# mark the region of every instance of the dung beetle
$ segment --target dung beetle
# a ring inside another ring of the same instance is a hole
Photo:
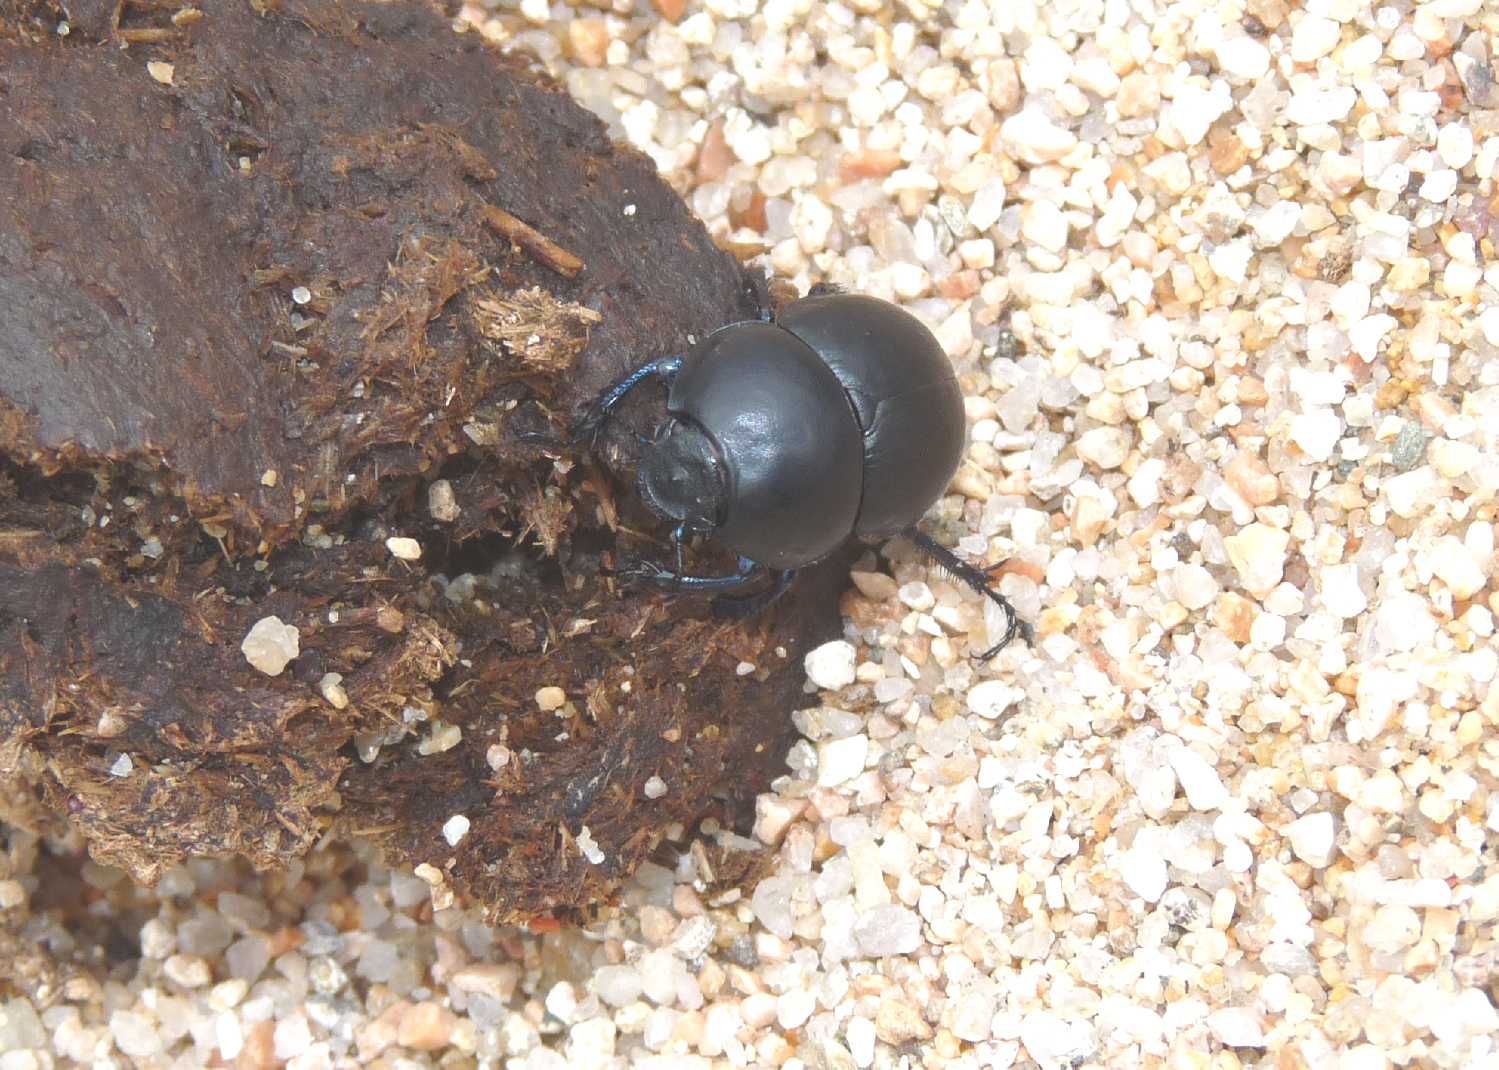
[[[914,316],[890,302],[818,286],[773,314],[766,294],[761,319],[732,323],[713,332],[685,353],[646,363],[600,394],[574,430],[592,444],[626,396],[648,381],[667,387],[666,417],[643,443],[636,484],[644,504],[674,526],[675,567],[638,562],[616,573],[682,590],[723,593],[770,574],[770,586],[755,595],[718,598],[719,610],[739,617],[759,611],[786,590],[796,570],[828,555],[853,537],[874,542],[904,534],[941,567],[998,605],[1006,613],[1006,632],[981,658],[988,658],[1029,630],[983,570],[962,561],[915,525],[947,488],[960,462],[966,436],[964,400],[951,363],[934,335]],[[684,544],[694,535],[711,536],[740,557],[737,572],[719,576],[687,575],[683,563]]]

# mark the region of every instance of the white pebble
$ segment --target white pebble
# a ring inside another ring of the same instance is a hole
[[[964,994],[955,1001],[952,1011],[951,1030],[959,1039],[973,1043],[987,1040],[991,1033],[991,1023],[996,1011],[996,999],[994,994],[984,989],[977,989]]]
[[[1326,408],[1315,408],[1308,412],[1299,414],[1292,421],[1291,438],[1302,451],[1315,461],[1327,461],[1342,434],[1342,422],[1336,413]]]
[[[1045,1070],[1059,1070],[1063,1067],[1073,1067],[1084,1061],[1097,1047],[1097,1038],[1093,1028],[1086,1021],[1071,1021],[1047,1010],[1034,1010],[1027,1013],[1020,1023],[1020,1039],[1031,1059]]]
[[[1225,243],[1214,249],[1209,257],[1209,264],[1218,276],[1230,282],[1240,283],[1245,281],[1254,251],[1248,240],[1238,240]]]
[[[1323,607],[1329,612],[1341,618],[1348,619],[1358,616],[1367,608],[1368,602],[1360,586],[1358,568],[1354,563],[1326,566],[1320,571],[1321,589],[1320,596]]]
[[[1398,322],[1394,317],[1384,313],[1364,317],[1350,327],[1348,332],[1350,344],[1357,355],[1361,357],[1365,363],[1372,363],[1378,355],[1380,346],[1385,336],[1398,326]]]
[[[1330,812],[1314,812],[1303,816],[1285,826],[1283,831],[1295,855],[1303,861],[1317,868],[1323,868],[1330,864],[1334,853],[1334,818]]]
[[[1384,481],[1383,488],[1385,498],[1391,510],[1401,517],[1412,518],[1425,508],[1435,503],[1445,489],[1444,482],[1430,465],[1424,465],[1410,471],[1392,477]]]
[[[456,846],[467,834],[470,828],[470,820],[463,814],[454,814],[442,825],[442,834],[447,843],[451,846]]]
[[[882,905],[865,912],[854,924],[853,934],[861,952],[868,957],[881,957],[910,954],[921,945],[921,920],[913,911],[899,905]]]
[[[1209,570],[1199,564],[1178,564],[1172,575],[1176,600],[1189,610],[1200,610],[1211,604],[1217,597],[1220,589],[1218,583]]]
[[[437,753],[442,753],[455,747],[463,739],[461,726],[445,722],[439,721],[433,723],[430,733],[418,742],[418,753],[424,756]]]
[[[969,690],[966,701],[969,710],[978,716],[990,720],[997,718],[1025,697],[1025,691],[1002,680],[987,680],[977,684]]]
[[[727,145],[743,163],[752,165],[762,163],[770,157],[773,151],[769,131],[764,125],[758,122],[742,109],[734,108],[727,113],[724,129],[724,138]]]
[[[906,584],[899,588],[898,597],[901,603],[911,609],[920,612],[928,612],[935,606],[936,600],[929,586],[923,582],[917,581]]]
[[[1473,158],[1475,145],[1472,131],[1465,123],[1455,122],[1444,125],[1438,133],[1436,145],[1438,154],[1447,166],[1456,171],[1462,170]]]
[[[1302,16],[1292,33],[1291,54],[1296,63],[1309,63],[1328,54],[1336,47],[1341,35],[1341,26],[1335,21],[1319,16],[1307,14]]]
[[[155,1056],[161,1049],[161,1040],[154,1024],[145,1016],[126,1010],[116,1010],[111,1014],[108,1022],[110,1035],[122,1053],[136,1059],[146,1059]]]
[[[1286,109],[1286,116],[1294,124],[1304,126],[1328,124],[1344,119],[1352,109],[1357,100],[1357,90],[1346,86],[1329,89],[1302,89],[1294,92]]]
[[[1120,858],[1120,875],[1130,890],[1148,902],[1153,903],[1160,899],[1166,888],[1168,881],[1167,864],[1158,852],[1137,843]]]
[[[1111,469],[1119,467],[1128,456],[1130,441],[1129,433],[1121,428],[1109,426],[1101,426],[1086,431],[1076,439],[1074,447],[1079,457],[1101,469]]]
[[[348,707],[349,701],[347,691],[342,685],[343,678],[342,674],[330,672],[323,675],[319,682],[319,690],[323,698],[336,709],[344,709]]]
[[[1189,803],[1195,811],[1208,811],[1221,807],[1229,799],[1229,792],[1214,767],[1195,751],[1185,746],[1171,748],[1168,752],[1168,759],[1180,782]]]
[[[1477,317],[1477,323],[1484,338],[1490,345],[1499,346],[1499,305],[1492,305],[1482,310]]]
[[[690,961],[698,959],[709,950],[717,933],[717,924],[705,915],[696,915],[683,920],[672,935],[672,948],[680,958]]]
[[[1031,242],[1053,253],[1060,253],[1068,244],[1069,224],[1066,217],[1059,207],[1049,201],[1035,201],[1025,206],[1021,214],[1021,235]]]
[[[312,1043],[312,1034],[306,1017],[299,1011],[293,1011],[290,1015],[278,1021],[273,1032],[273,1042],[276,1058],[284,1061],[295,1057],[306,1051]]]
[[[1270,52],[1265,46],[1247,35],[1241,34],[1220,42],[1216,48],[1216,57],[1221,68],[1228,74],[1240,80],[1251,81],[1259,79],[1268,71],[1270,63]]]
[[[1301,206],[1290,201],[1279,201],[1269,207],[1251,209],[1247,221],[1254,232],[1261,248],[1275,248],[1282,244],[1293,232],[1301,217]]]
[[[606,856],[594,839],[589,828],[585,824],[576,837],[577,845],[584,858],[591,864],[597,865],[603,862]]]
[[[214,1020],[214,1037],[221,1057],[225,1060],[234,1060],[243,1049],[243,1032],[237,1015],[228,1009],[218,1014]]]
[[[1375,950],[1391,954],[1400,952],[1415,943],[1421,933],[1421,918],[1413,908],[1402,905],[1386,905],[1378,908],[1362,930],[1362,936],[1365,943]]]
[[[843,640],[835,640],[821,645],[808,653],[804,658],[805,671],[813,684],[824,690],[836,690],[854,683],[856,651],[851,644]]]
[[[1203,141],[1213,123],[1232,107],[1233,101],[1226,84],[1220,81],[1210,90],[1188,84],[1181,87],[1165,112],[1166,120],[1177,130],[1186,146],[1196,145]]]
[[[544,1005],[548,1013],[565,1023],[571,1022],[578,1008],[577,996],[573,985],[565,981],[559,981],[548,990],[544,1000]]]
[[[277,676],[283,671],[288,663],[299,655],[299,628],[285,624],[279,617],[272,615],[260,619],[254,624],[241,643],[241,649],[247,661],[259,671],[269,676]]]
[[[593,990],[603,1002],[612,1007],[623,1007],[633,1002],[640,997],[642,990],[642,981],[637,969],[630,965],[606,965],[597,969],[590,980]]]
[[[849,1019],[845,1028],[845,1037],[850,1054],[856,1066],[863,1070],[873,1065],[876,1047],[876,1031],[873,1022],[864,1017],[854,1016]]]
[[[445,480],[436,480],[428,489],[428,504],[429,512],[433,519],[442,522],[453,522],[460,518],[461,513],[451,481]]]
[[[420,559],[422,552],[420,544],[415,538],[391,536],[385,540],[385,544],[390,554],[400,560],[413,561]]]
[[[860,734],[841,739],[828,740],[819,744],[817,749],[818,757],[817,781],[820,786],[829,787],[845,783],[862,773],[869,748],[869,738],[865,735]]]
[[[1230,560],[1248,591],[1257,597],[1265,596],[1279,583],[1284,573],[1285,560],[1290,538],[1287,532],[1256,522],[1248,525],[1239,532],[1224,539]]]
[[[1385,598],[1376,608],[1374,618],[1374,637],[1385,650],[1406,651],[1415,650],[1430,642],[1436,634],[1437,624],[1430,611],[1429,604],[1422,596],[1407,592],[1398,592]]]
[[[1160,482],[1165,473],[1165,462],[1161,458],[1151,457],[1142,461],[1130,477],[1126,485],[1129,494],[1140,508],[1147,508],[1160,502]]]
[[[981,186],[973,195],[967,213],[967,220],[975,229],[981,232],[986,231],[995,224],[1003,213],[1006,195],[1005,183],[998,179],[993,179]]]
[[[1437,540],[1430,556],[1434,573],[1448,588],[1456,599],[1470,599],[1484,588],[1488,581],[1484,568],[1484,560],[1490,555],[1484,554],[1482,560],[1474,557],[1464,540],[1449,535]]]
[[[1466,1044],[1470,1038],[1487,1038],[1492,1044],[1492,1038],[1499,1029],[1499,1016],[1489,995],[1477,988],[1465,988],[1454,998],[1444,998],[1437,1002],[1430,1020],[1432,1033],[1443,1044],[1455,1051],[1459,1045]]]
[[[660,798],[667,794],[668,788],[666,782],[656,775],[652,775],[643,786],[643,793],[647,799],[655,799]]]
[[[794,988],[781,994],[777,1001],[777,1024],[784,1030],[798,1029],[805,1024],[815,1010],[817,1001],[815,992],[804,988]]]
[[[163,971],[170,980],[183,988],[197,988],[208,984],[212,978],[210,967],[203,957],[194,955],[176,954],[167,958],[163,965]]]
[[[1053,123],[1039,108],[1027,107],[1002,122],[999,137],[1006,147],[1024,162],[1035,165],[1052,163],[1067,155],[1077,144],[1077,138],[1072,132]]]
[[[1207,1026],[1220,1043],[1228,1047],[1262,1047],[1265,1042],[1263,1029],[1259,1016],[1242,1007],[1225,1007],[1208,1014]]]

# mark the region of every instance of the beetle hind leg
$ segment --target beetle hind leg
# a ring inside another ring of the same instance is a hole
[[[1000,607],[1006,618],[1006,628],[999,641],[988,649],[974,656],[976,660],[987,660],[997,654],[1017,637],[1021,637],[1028,645],[1034,641],[1033,627],[1019,617],[1013,605],[995,587],[991,570],[982,569],[964,561],[920,529],[912,528],[906,533],[919,549],[955,578]]]

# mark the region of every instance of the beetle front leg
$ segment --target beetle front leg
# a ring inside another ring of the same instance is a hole
[[[968,586],[1000,607],[1006,618],[1006,629],[1000,641],[976,656],[974,660],[989,660],[1018,636],[1030,644],[1035,640],[1031,625],[1020,619],[1012,604],[994,586],[988,573],[962,560],[920,529],[913,528],[906,532],[919,549],[930,557],[943,569]]]
[[[669,387],[681,369],[683,361],[682,356],[672,356],[651,362],[638,368],[599,395],[572,428],[573,438],[585,441],[591,447],[603,432],[614,411],[630,393],[645,382],[655,380]]]
[[[702,576],[685,574],[679,569],[643,561],[634,562],[610,573],[623,578],[642,581],[673,589],[698,593],[713,593],[731,590],[751,582],[762,572],[764,567],[746,558],[740,557],[737,572],[721,576]]]

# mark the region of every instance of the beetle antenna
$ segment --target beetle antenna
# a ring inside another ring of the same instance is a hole
[[[906,533],[920,550],[930,558],[941,570],[999,606],[1006,615],[1006,628],[998,643],[975,656],[975,660],[987,660],[998,653],[1019,635],[1028,645],[1034,641],[1033,628],[1020,618],[1011,602],[995,588],[988,572],[964,561],[919,528],[912,528]]]

